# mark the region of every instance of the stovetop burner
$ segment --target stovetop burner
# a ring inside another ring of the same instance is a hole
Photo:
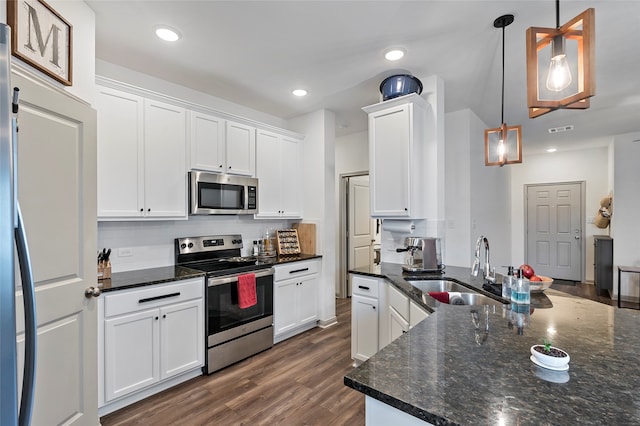
[[[215,236],[180,238],[175,239],[175,264],[205,272],[210,276],[229,275],[269,268],[274,262],[264,262],[253,256],[241,256],[242,240],[241,235],[219,235]]]

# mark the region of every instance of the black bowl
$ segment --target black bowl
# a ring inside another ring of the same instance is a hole
[[[385,78],[380,85],[380,91],[383,96],[384,101],[412,93],[422,94],[423,86],[419,79],[411,75],[404,74],[400,75],[395,75]]]

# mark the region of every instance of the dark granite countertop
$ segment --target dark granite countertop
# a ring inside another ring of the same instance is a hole
[[[205,276],[203,272],[180,266],[168,266],[166,267],[161,267],[113,273],[111,279],[99,280],[98,285],[102,292],[106,292],[164,283],[173,281]]]
[[[345,384],[363,393],[425,421],[435,424],[502,424],[506,425],[575,424],[640,424],[640,395],[637,391],[640,380],[640,366],[637,355],[640,345],[640,312],[617,308],[548,289],[543,294],[534,296],[538,303],[533,303],[529,312],[519,313],[510,309],[510,305],[483,307],[441,305],[435,308],[435,312],[404,335],[394,341],[345,377]],[[552,340],[554,345],[567,351],[571,355],[570,369],[565,372],[548,370],[534,365],[529,359],[531,345],[542,343],[543,338]],[[394,268],[384,264],[378,274],[374,271],[353,271],[360,274],[385,277],[397,285],[398,279],[385,274]],[[446,275],[469,273],[468,268],[447,268]]]
[[[193,269],[181,266],[169,266],[165,267],[161,267],[113,273],[111,279],[101,280],[98,281],[98,287],[104,292],[129,289],[131,288],[159,284],[173,281],[205,276],[203,272]],[[276,265],[318,258],[323,257],[320,255],[299,254],[301,255],[277,257],[271,262],[266,262],[271,264]]]

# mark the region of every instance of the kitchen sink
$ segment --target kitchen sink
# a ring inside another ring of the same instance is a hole
[[[502,305],[503,303],[499,301],[478,293],[472,293],[468,292],[466,293],[460,293],[460,298],[464,301],[464,305],[455,303],[453,304],[450,303],[451,306],[477,305]]]
[[[484,295],[477,292],[471,288],[453,281],[445,280],[419,280],[406,279],[410,284],[423,292],[423,298],[426,299],[429,292],[455,292],[459,293],[462,300],[451,300],[455,303],[450,303],[451,306],[490,305],[502,305],[503,303],[490,297]]]
[[[407,279],[407,281],[413,286],[417,288],[425,293],[432,292],[467,292],[474,291],[467,287],[462,285],[456,282],[447,280],[415,280]]]

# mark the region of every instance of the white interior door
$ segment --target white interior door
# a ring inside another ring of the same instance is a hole
[[[348,270],[369,266],[373,264],[374,221],[370,218],[370,207],[369,176],[357,176],[349,178],[348,189],[348,234]]]
[[[93,109],[58,90],[13,73],[12,84],[20,88],[18,151],[19,197],[31,256],[36,295],[37,335],[36,384],[32,425],[98,425],[97,364],[97,300],[84,298],[85,287],[96,285],[96,237],[96,115]],[[22,371],[24,352],[24,325],[21,295],[19,290],[17,300],[19,371]]]
[[[582,281],[582,252],[583,248],[582,235],[582,189],[580,183],[563,183],[561,184],[537,185],[527,186],[526,194],[527,200],[527,222],[526,244],[527,251],[526,262],[532,266],[537,274],[565,280]]]

